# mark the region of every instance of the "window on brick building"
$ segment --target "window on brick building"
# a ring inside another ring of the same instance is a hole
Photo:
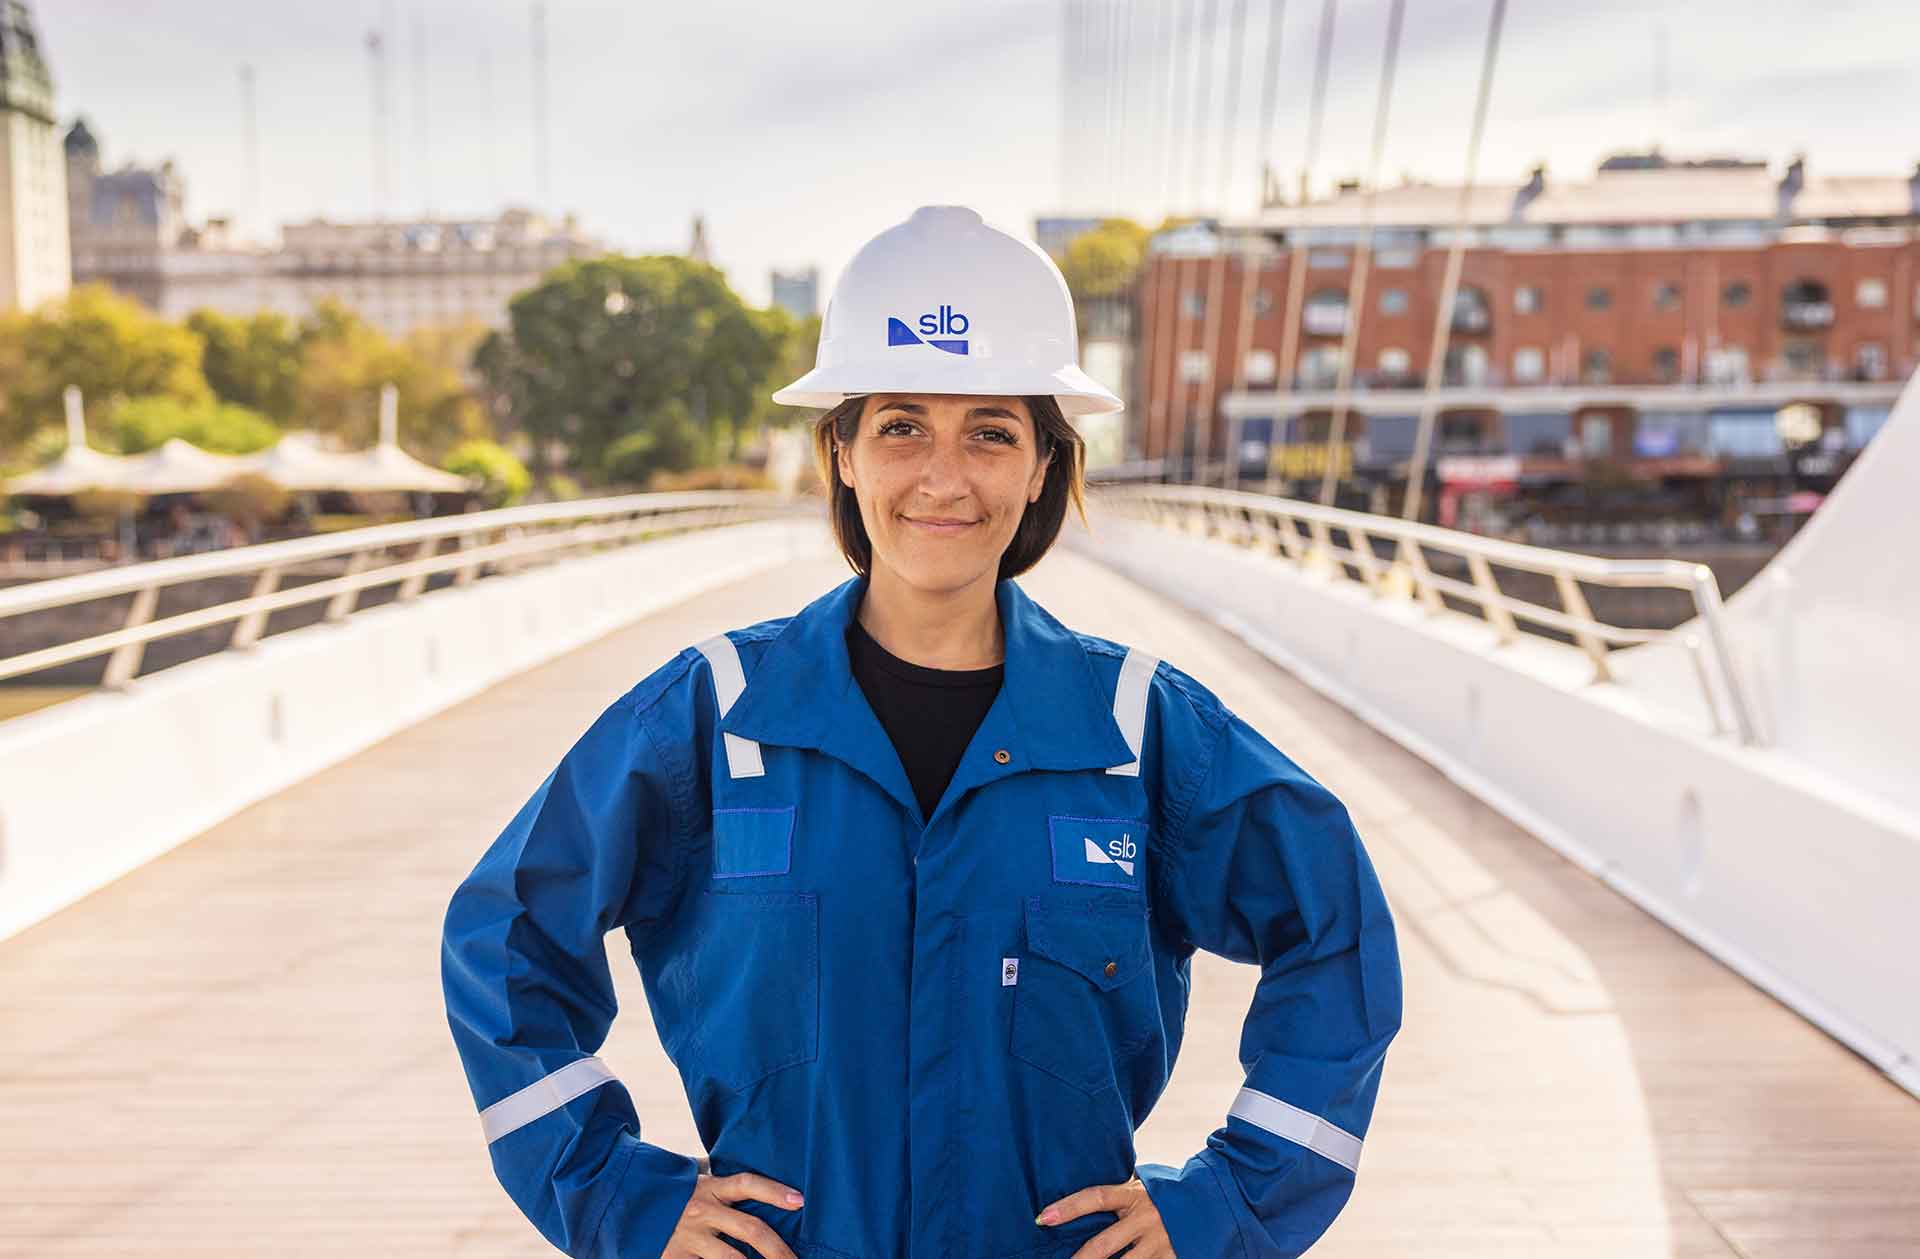
[[[1870,309],[1880,309],[1886,306],[1888,293],[1886,281],[1876,278],[1868,278],[1859,280],[1856,290],[1856,300],[1858,307]]]
[[[1513,358],[1513,378],[1516,383],[1535,383],[1541,381],[1545,374],[1545,359],[1543,350],[1538,347],[1521,347],[1515,350]]]
[[[1705,361],[1705,373],[1708,383],[1719,385],[1747,383],[1749,376],[1749,359],[1744,347],[1732,345],[1708,350]]]
[[[1181,296],[1181,310],[1183,315],[1190,318],[1199,318],[1205,314],[1205,295],[1201,290],[1195,289],[1184,290]]]
[[[1612,362],[1610,353],[1606,349],[1594,348],[1589,350],[1584,354],[1582,375],[1584,383],[1593,384],[1601,384],[1610,383],[1612,376]]]
[[[1655,311],[1664,312],[1678,309],[1680,305],[1680,291],[1677,285],[1670,282],[1660,282],[1655,287],[1653,295],[1653,307]]]
[[[1660,383],[1675,383],[1680,377],[1680,357],[1678,351],[1672,347],[1661,347],[1656,349],[1652,357],[1653,376]]]
[[[1183,383],[1198,383],[1207,379],[1209,362],[1207,353],[1203,350],[1188,350],[1180,352],[1179,361],[1179,376]]]
[[[1751,300],[1752,292],[1751,285],[1745,281],[1738,280],[1727,283],[1722,292],[1722,303],[1729,308],[1739,308],[1747,306]]]
[[[1270,350],[1257,348],[1248,350],[1243,365],[1244,380],[1249,384],[1260,385],[1273,384],[1277,374],[1275,354]]]
[[[1409,300],[1405,290],[1397,288],[1389,288],[1382,291],[1380,299],[1380,310],[1383,315],[1395,315],[1403,313],[1408,309]]]
[[[1588,289],[1585,296],[1585,306],[1591,310],[1607,310],[1611,304],[1611,290],[1603,286],[1595,286]]]
[[[1253,312],[1256,317],[1268,314],[1274,306],[1274,298],[1270,290],[1261,287],[1254,292],[1252,303]]]
[[[1856,347],[1855,358],[1856,374],[1863,380],[1875,381],[1884,379],[1887,375],[1888,359],[1886,346],[1879,342],[1863,342]]]
[[[1519,314],[1537,313],[1543,307],[1543,292],[1538,286],[1524,285],[1516,288],[1513,294],[1513,310]]]
[[[1411,358],[1409,352],[1399,347],[1387,347],[1380,351],[1378,357],[1378,370],[1385,377],[1405,377],[1411,373]]]

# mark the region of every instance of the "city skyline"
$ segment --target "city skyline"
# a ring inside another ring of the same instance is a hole
[[[1112,165],[1090,144],[1065,172],[1062,128],[1066,18],[1060,6],[1005,1],[951,9],[824,4],[804,13],[769,9],[743,28],[738,10],[639,15],[613,4],[552,2],[546,6],[551,204],[537,198],[530,6],[515,0],[459,6],[371,0],[325,13],[202,0],[158,11],[99,0],[36,7],[63,125],[84,116],[101,140],[108,167],[173,159],[187,181],[189,218],[229,213],[251,231],[315,217],[361,221],[375,212],[373,91],[365,37],[380,28],[387,69],[387,215],[482,215],[513,204],[580,216],[583,228],[628,252],[684,251],[693,215],[705,215],[715,260],[749,301],[768,303],[770,271],[819,266],[823,297],[858,242],[923,202],[965,201],[1005,226],[1028,233],[1037,214],[1115,210],[1144,218],[1218,202],[1219,131],[1172,163],[1156,140],[1146,48],[1166,10],[1143,0],[1114,12],[1132,17],[1131,132],[1144,138]],[[1669,14],[1649,4],[1592,13],[1562,4],[1509,10],[1493,92],[1480,177],[1508,182],[1545,160],[1550,179],[1584,177],[1605,154],[1659,143],[1670,154],[1735,153],[1781,166],[1798,151],[1819,174],[1909,172],[1919,155],[1896,110],[1905,66],[1880,50],[1912,47],[1920,13],[1884,0],[1754,10],[1718,0]],[[1468,0],[1436,0],[1407,16],[1383,174],[1452,182],[1460,177],[1488,5]],[[1343,5],[1336,27],[1318,190],[1365,171],[1387,5]],[[1286,11],[1271,157],[1290,189],[1301,159],[1319,6],[1295,2]],[[1245,79],[1227,213],[1254,206],[1257,83]],[[257,209],[246,154],[241,65],[255,73],[260,177]],[[1268,7],[1250,4],[1245,69],[1257,72]]]

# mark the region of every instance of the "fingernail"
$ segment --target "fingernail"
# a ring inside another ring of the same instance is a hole
[[[1056,1209],[1049,1207],[1036,1217],[1036,1223],[1046,1225],[1050,1225],[1056,1222],[1058,1218],[1058,1213]]]
[[[786,1201],[791,1205],[799,1205],[803,1202],[802,1195],[797,1192],[789,1191],[786,1195]]]

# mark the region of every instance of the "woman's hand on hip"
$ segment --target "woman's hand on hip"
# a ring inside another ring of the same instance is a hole
[[[1092,1212],[1101,1211],[1117,1213],[1121,1218],[1080,1245],[1070,1259],[1106,1259],[1125,1249],[1125,1259],[1177,1259],[1171,1240],[1141,1180],[1136,1176],[1123,1183],[1095,1185],[1074,1192],[1044,1208],[1035,1221],[1050,1227]],[[1048,1218],[1048,1211],[1056,1212],[1054,1218]]]
[[[720,1239],[724,1235],[750,1244],[765,1259],[797,1259],[793,1251],[765,1221],[728,1204],[746,1199],[764,1201],[791,1211],[802,1205],[800,1193],[768,1177],[748,1171],[718,1177],[706,1172],[707,1160],[701,1158],[694,1191],[662,1254],[661,1259],[739,1259],[740,1251]]]

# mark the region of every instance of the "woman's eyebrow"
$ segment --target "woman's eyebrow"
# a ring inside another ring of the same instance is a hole
[[[1017,422],[1022,418],[1007,408],[995,406],[972,407],[967,413],[966,418],[970,420],[980,418],[1000,418]],[[876,414],[898,410],[917,416],[925,416],[928,410],[923,404],[889,403],[878,408]]]

